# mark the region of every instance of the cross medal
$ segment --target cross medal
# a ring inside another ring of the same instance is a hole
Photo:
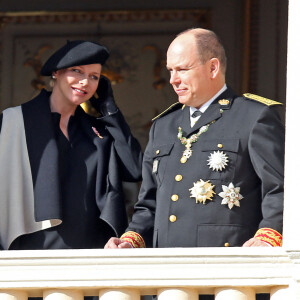
[[[185,159],[189,159],[192,155],[192,149],[191,151],[192,144],[190,140],[188,138],[187,140],[187,144],[186,142],[185,148],[186,148],[183,153],[182,159],[187,158]]]

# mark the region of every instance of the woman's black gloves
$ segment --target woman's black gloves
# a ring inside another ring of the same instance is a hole
[[[96,93],[90,100],[91,103],[94,108],[100,113],[104,116],[106,116],[115,113],[118,109],[116,104],[114,100],[113,91],[111,85],[111,83],[109,79],[103,75],[101,75]]]

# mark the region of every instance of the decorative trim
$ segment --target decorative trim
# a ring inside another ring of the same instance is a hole
[[[181,105],[179,104],[181,103],[178,102],[174,103],[165,110],[151,120],[154,121],[159,118],[174,107],[174,106]]]
[[[108,23],[117,22],[143,22],[148,21],[165,22],[163,21],[174,22],[192,20],[198,23],[209,22],[210,18],[210,10],[206,9],[185,9],[181,10],[152,10],[130,11],[97,11],[65,12],[43,12],[45,11],[37,12],[14,12],[0,13],[0,28],[3,28],[7,24],[34,23],[76,23],[80,22],[82,23],[86,22],[90,23],[99,22],[99,21]]]
[[[137,233],[132,231],[129,231],[125,233],[121,236],[121,239],[129,243],[135,248],[146,248],[144,240],[141,235]]]
[[[273,229],[269,228],[260,228],[256,233],[254,237],[263,241],[269,244],[274,247],[281,247],[282,245],[282,236],[280,233]]]

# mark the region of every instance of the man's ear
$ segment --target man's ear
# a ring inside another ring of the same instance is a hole
[[[210,73],[211,79],[217,78],[215,77],[219,74],[220,70],[220,63],[219,59],[215,58],[211,58],[210,61]]]

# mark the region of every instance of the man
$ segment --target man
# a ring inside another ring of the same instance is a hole
[[[126,232],[120,239],[111,238],[105,248],[143,247],[145,242],[149,247],[153,236],[153,247],[181,247],[280,246],[282,239],[284,136],[284,129],[276,109],[281,103],[250,94],[239,97],[225,84],[226,59],[225,52],[218,38],[212,31],[198,28],[185,31],[175,38],[167,52],[167,67],[170,72],[170,82],[178,96],[178,102],[156,118],[150,132],[149,142],[145,152],[143,166],[143,180],[139,197],[132,220]]]

